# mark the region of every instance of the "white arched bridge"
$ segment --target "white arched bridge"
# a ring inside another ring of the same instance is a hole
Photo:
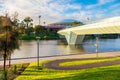
[[[69,45],[70,44],[81,44],[85,36],[85,35],[92,34],[119,34],[120,32],[120,16],[117,17],[109,18],[98,21],[93,23],[80,26],[71,28],[69,28],[58,31],[59,34],[64,35]]]

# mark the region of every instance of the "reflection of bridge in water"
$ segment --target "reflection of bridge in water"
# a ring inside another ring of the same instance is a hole
[[[82,44],[83,38],[84,40],[85,35],[92,34],[117,34],[115,33],[119,34],[120,32],[120,15],[119,17],[115,17],[106,19],[93,23],[81,26],[70,28],[58,31],[59,34],[64,35],[66,39],[68,44]]]

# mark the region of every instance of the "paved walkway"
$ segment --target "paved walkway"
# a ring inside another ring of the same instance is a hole
[[[77,59],[90,58],[95,58],[96,57],[96,53],[88,53],[90,54],[85,54],[71,55],[58,56],[48,57],[40,58],[40,60],[49,60],[62,59]],[[120,51],[115,51],[117,52],[110,52],[98,53],[98,56],[101,57],[113,57],[120,56]],[[26,63],[35,62],[38,60],[36,58],[33,58],[29,59],[22,59],[16,60],[12,60],[12,64],[21,63]],[[0,65],[3,65],[3,61],[0,61]],[[8,63],[7,62],[7,64],[8,64]]]
[[[109,66],[113,65],[120,64],[120,60],[110,61],[100,62],[96,63],[84,64],[80,65],[66,66],[60,66],[60,63],[66,62],[80,60],[78,61],[83,60],[95,60],[106,59],[108,58],[88,58],[86,59],[63,59],[51,61],[47,63],[46,62],[43,66],[50,69],[63,70],[75,70],[84,69],[98,67],[105,66]]]

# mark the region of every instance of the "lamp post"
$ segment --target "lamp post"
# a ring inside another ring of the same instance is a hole
[[[38,36],[36,37],[37,41],[37,64],[39,70],[39,43],[40,37]]]
[[[41,15],[39,15],[39,24],[40,26],[40,21]]]
[[[98,35],[95,35],[96,39],[95,45],[96,49],[96,57],[98,57],[98,49],[99,43],[99,39]]]
[[[98,35],[96,38],[96,44],[95,42],[96,50],[96,57],[98,57],[98,52],[99,40]]]

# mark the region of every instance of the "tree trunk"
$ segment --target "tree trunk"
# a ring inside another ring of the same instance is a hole
[[[3,55],[4,59],[4,67],[3,67],[5,72],[6,68],[6,51],[5,49],[5,54]]]
[[[27,24],[27,35],[29,35],[28,25],[28,21]]]
[[[11,65],[11,53],[9,56],[9,68]]]
[[[28,30],[28,22],[26,23],[27,25],[26,26]]]

